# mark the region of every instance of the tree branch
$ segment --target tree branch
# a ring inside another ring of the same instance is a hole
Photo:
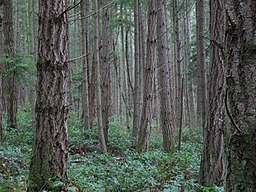
[[[60,14],[57,18],[59,18],[63,16],[64,14],[78,6],[82,1],[82,0],[79,1],[79,2],[72,6],[68,6],[68,8],[66,9],[61,13]]]
[[[77,60],[81,59],[87,56],[87,54],[74,58],[70,59],[67,60],[67,63],[73,62]]]

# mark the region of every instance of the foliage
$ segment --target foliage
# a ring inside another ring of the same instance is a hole
[[[2,60],[6,65],[6,66],[10,65],[11,66],[10,67],[6,67],[4,73],[4,77],[7,77],[11,75],[15,75],[16,79],[17,77],[18,82],[22,82],[23,85],[33,85],[35,81],[36,66],[31,55],[23,54],[17,54],[11,57],[9,56],[7,57],[3,57]],[[15,64],[13,65],[10,64]]]
[[[15,130],[9,129],[4,132],[5,137],[5,142],[0,145],[0,191],[16,191],[14,190],[20,191],[26,187],[26,182],[28,174],[28,168],[30,157],[32,135],[31,133],[21,130],[18,135]]]
[[[152,145],[151,149],[148,153],[140,154],[133,150],[130,141],[130,131],[120,126],[116,117],[110,124],[108,154],[102,154],[99,149],[98,142],[98,129],[96,128],[89,130],[82,130],[82,124],[77,115],[71,112],[69,116],[69,156],[68,167],[69,187],[67,187],[67,191],[114,191],[163,191],[167,192],[176,191],[196,191],[199,187],[205,191],[223,191],[223,188],[213,187],[201,187],[197,182],[200,160],[200,154],[202,146],[202,139],[199,135],[199,129],[194,128],[184,129],[182,148],[181,152],[169,153],[161,152],[161,136],[158,129],[152,130]],[[19,135],[15,130],[11,129],[5,130],[5,142],[0,145],[0,191],[22,191],[26,190],[26,186],[33,136],[31,125],[31,110],[25,110],[25,108],[20,108],[18,117],[20,128]],[[55,181],[54,186],[64,185],[62,182]]]
[[[124,156],[114,156],[110,154],[98,154],[94,153],[78,159],[75,158],[70,160],[71,167],[69,170],[70,179],[74,180],[77,186],[83,191],[102,191],[103,188],[106,191],[178,191],[182,189],[192,191],[199,187],[195,180],[197,176],[198,172],[197,172],[199,164],[199,156],[191,152],[187,152],[183,154],[176,153],[174,154],[170,154],[155,150],[141,155],[135,152],[128,150]]]

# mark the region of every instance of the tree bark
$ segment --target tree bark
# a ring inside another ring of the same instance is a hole
[[[15,70],[11,69],[16,65],[13,61],[15,52],[14,51],[14,38],[13,17],[13,7],[12,0],[3,0],[4,4],[3,24],[4,30],[4,52],[6,59],[11,60],[5,63],[5,67],[9,74],[6,82],[7,88],[7,126],[13,128],[17,129],[17,88],[15,74]]]
[[[134,108],[133,115],[133,125],[132,138],[135,145],[136,145],[137,141],[139,126],[139,115],[140,117],[139,110],[140,101],[139,90],[139,39],[140,41],[139,34],[139,21],[138,23],[139,18],[138,13],[139,15],[139,0],[134,0],[134,16],[135,32],[134,37],[135,35],[134,56],[135,61],[134,66],[134,83],[133,102],[134,105],[133,110]]]
[[[103,7],[102,26],[102,43],[101,56],[102,60],[100,65],[101,69],[101,80],[102,100],[102,119],[105,141],[107,145],[108,139],[109,122],[110,110],[110,83],[111,85],[110,78],[110,72],[111,74],[110,68],[111,70],[110,64],[111,60],[110,62],[111,41],[112,43],[111,38],[109,22],[110,18],[110,11],[108,6],[104,8]],[[103,4],[103,6],[108,4],[109,2],[105,0]]]
[[[89,103],[89,119],[90,129],[94,128],[93,127],[93,123],[95,118],[95,110],[96,112],[95,108],[96,98],[95,100],[96,92],[96,66],[95,57],[94,58],[94,59],[92,63],[91,70],[91,77],[89,82],[88,80],[89,84],[89,100],[90,98]],[[89,74],[88,71],[87,73]],[[94,55],[95,56],[95,52]]]
[[[147,59],[144,65],[144,84],[143,103],[141,121],[139,130],[137,147],[137,151],[141,152],[145,152],[148,151],[149,147],[150,139],[150,134],[152,118],[152,110],[153,88],[153,84],[154,64],[156,56],[155,54],[156,52],[156,35],[157,17],[156,4],[156,0],[151,0],[149,4],[148,34],[147,43]]]
[[[36,62],[36,53],[35,36],[36,36],[35,32],[35,28],[36,28],[33,15],[35,8],[35,3],[33,0],[29,0],[28,4],[29,12],[29,37],[30,35],[29,44],[29,53],[32,57],[33,55],[33,61]],[[35,111],[36,95],[35,84],[33,84],[30,88],[30,99],[32,114],[32,129],[35,130]]]
[[[3,124],[2,120],[3,116],[2,117],[3,109],[3,94],[2,96],[3,84],[2,78],[4,63],[3,65],[2,59],[4,51],[3,38],[4,37],[3,34],[3,0],[0,0],[0,142],[4,140],[3,129]]]
[[[141,12],[141,3],[139,0],[135,0],[134,3],[134,11],[135,31],[135,48],[134,52],[135,54],[134,59],[135,57],[134,72],[134,84],[133,101],[134,105],[133,118],[133,128],[132,135],[133,143],[136,145],[138,137],[138,133],[140,124],[141,110],[141,89],[142,89],[140,85],[140,69],[142,65],[142,55],[141,45],[143,41],[142,40],[141,33],[144,33],[139,29],[141,28],[139,15],[141,15],[140,10]]]
[[[168,56],[168,47],[166,29],[166,21],[165,17],[166,9],[166,0],[160,0],[158,1],[157,2],[157,8],[158,12],[157,19],[157,26],[158,48],[158,76],[159,80],[160,108],[160,114],[162,130],[163,138],[163,142],[164,150],[167,151],[171,151],[173,146],[173,130],[175,123],[173,118],[172,117],[174,110],[173,112],[173,107],[171,101],[171,97],[169,79]]]
[[[228,164],[226,192],[237,191],[246,191],[250,192],[255,191],[256,187],[256,139],[255,140],[256,132],[256,80],[256,40],[255,36],[256,32],[256,1],[229,0],[225,1],[226,6],[228,26],[226,31],[227,37],[226,39],[228,60],[227,81],[227,92],[229,106],[227,106],[229,117],[232,123],[230,127],[230,133],[227,148],[228,148],[227,152]]]
[[[36,125],[35,140],[31,159],[28,188],[28,191],[37,191],[48,190],[61,191],[64,187],[56,189],[53,185],[53,181],[60,180],[65,184],[67,180],[67,162],[68,156],[67,145],[68,141],[67,124],[67,115],[68,111],[67,104],[67,84],[68,68],[67,64],[68,42],[68,19],[66,10],[68,6],[66,0],[57,0],[53,4],[51,0],[46,0],[44,1],[40,1],[39,10],[39,23],[38,50],[37,75],[38,79],[37,86],[36,115]]]
[[[89,63],[89,53],[88,55],[89,49],[89,20],[88,18],[84,18],[87,13],[88,15],[88,9],[89,5],[88,0],[86,0],[81,2],[81,8],[80,6],[81,12],[81,17],[83,18],[81,21],[81,38],[82,42],[81,43],[82,51],[82,55],[86,55],[86,57],[82,59],[83,69],[83,76],[82,95],[82,111],[83,123],[83,127],[84,129],[88,129],[90,128],[89,119],[89,102],[88,83],[88,72],[87,68]]]
[[[100,138],[100,147],[103,152],[107,152],[107,148],[106,144],[104,131],[103,127],[102,116],[102,109],[101,90],[101,82],[100,63],[100,58],[99,53],[100,49],[99,42],[99,16],[97,12],[95,15],[95,56],[96,72],[96,92],[97,108],[98,126]],[[95,11],[99,10],[98,9],[98,0],[95,0]]]
[[[225,0],[210,0],[210,36],[211,42],[210,46],[211,50],[210,62],[209,79],[209,106],[207,118],[207,124],[206,129],[204,135],[204,146],[203,153],[201,161],[200,174],[200,184],[204,186],[212,186],[214,185],[221,186],[225,177],[225,170],[224,147],[224,95],[225,93],[224,88],[225,84],[224,75],[224,57],[222,48],[218,47],[217,43],[224,44],[225,28],[225,5],[224,7]]]
[[[205,55],[204,34],[204,0],[197,0],[196,3],[196,10],[197,36],[197,66],[198,72],[197,93],[197,116],[199,125],[200,125],[204,128],[205,128],[206,116],[206,84],[205,63]]]
[[[181,94],[182,94],[181,91],[182,71],[181,52],[180,30],[179,23],[179,15],[178,4],[177,0],[173,0],[173,20],[174,28],[173,26],[174,34],[174,40],[175,38],[174,47],[174,58],[177,69],[175,76],[177,76],[176,79],[176,85],[175,87],[177,88],[175,92],[176,92],[175,107],[176,111],[177,123],[175,123],[179,126],[180,126],[181,116],[180,112],[181,110],[180,105],[181,107],[181,99],[182,101]]]

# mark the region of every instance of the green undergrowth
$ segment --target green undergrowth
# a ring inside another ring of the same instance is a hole
[[[69,191],[73,191],[77,190],[86,192],[97,191],[101,192],[130,191],[171,191],[194,191],[200,187],[197,182],[200,160],[200,153],[202,146],[202,141],[198,129],[184,129],[183,136],[182,148],[180,152],[166,153],[161,150],[162,142],[160,131],[155,129],[152,130],[151,143],[151,147],[149,152],[141,154],[136,153],[130,141],[131,130],[119,125],[118,121],[113,119],[110,124],[108,150],[108,154],[102,154],[99,149],[97,128],[83,131],[81,123],[72,113],[69,119],[69,156],[68,165]],[[33,135],[31,127],[31,112],[26,110],[21,110],[18,117],[20,128],[18,133],[12,129],[5,129],[5,142],[0,145],[0,192],[22,191],[26,191],[30,156],[33,140]],[[223,189],[210,187],[203,190],[205,191],[223,191]]]

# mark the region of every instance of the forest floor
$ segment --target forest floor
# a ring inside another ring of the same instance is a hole
[[[131,191],[165,191],[163,192],[187,191],[191,192],[201,188],[197,182],[200,163],[200,154],[202,147],[202,139],[198,129],[194,128],[184,128],[183,135],[183,140],[180,152],[166,153],[162,151],[162,141],[160,131],[156,129],[152,129],[151,144],[150,152],[140,154],[134,151],[130,141],[130,131],[118,124],[118,122],[115,118],[111,123],[109,134],[108,153],[104,154],[100,153],[98,145],[98,130],[96,129],[82,131],[81,126],[81,122],[76,117],[76,115],[70,115],[69,122],[69,151],[68,170],[69,186],[68,191],[100,192]],[[0,146],[0,192],[10,192],[15,191],[22,192],[26,190],[28,175],[28,171],[33,140],[33,133],[31,127],[31,113],[20,109],[18,118],[19,120],[19,133],[12,129],[5,130],[5,141]],[[223,188],[211,187],[204,187],[203,191],[223,191]],[[55,186],[63,184],[56,182]]]

